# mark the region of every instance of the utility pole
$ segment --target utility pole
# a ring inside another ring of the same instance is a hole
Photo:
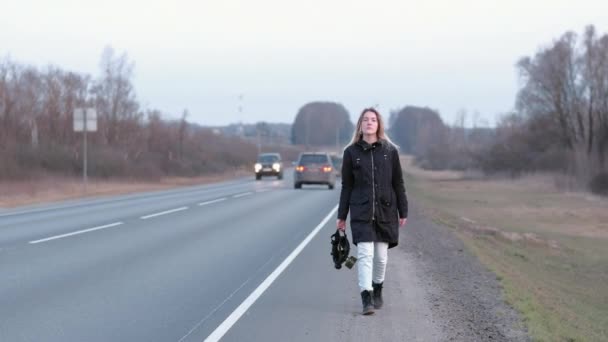
[[[306,148],[308,151],[309,147],[309,143],[310,119],[310,113],[306,113]]]
[[[242,112],[243,114],[243,101],[244,93],[243,95],[242,93],[238,95],[238,108],[239,122],[239,126],[238,128],[240,137],[243,138],[244,136],[243,119]]]
[[[256,125],[256,130],[257,146],[258,154],[262,153],[261,152],[261,140],[260,125],[261,125],[259,121]]]
[[[336,153],[339,154],[339,130],[340,132],[339,126],[336,126]]]

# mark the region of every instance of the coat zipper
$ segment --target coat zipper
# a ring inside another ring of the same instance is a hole
[[[375,220],[375,207],[376,203],[375,198],[375,180],[374,171],[375,167],[374,164],[374,160],[373,153],[374,149],[373,146],[371,151],[372,171],[372,201],[372,220]]]

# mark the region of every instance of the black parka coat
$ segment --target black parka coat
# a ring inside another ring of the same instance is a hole
[[[342,186],[338,214],[338,219],[346,220],[350,210],[352,237],[355,244],[359,242],[389,242],[389,249],[398,245],[399,217],[407,219],[408,211],[408,204],[398,152],[394,146],[383,139],[370,145],[362,139],[354,144],[347,147],[343,154],[342,177]]]

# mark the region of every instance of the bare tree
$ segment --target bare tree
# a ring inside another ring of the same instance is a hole
[[[350,119],[348,112],[344,106],[338,103],[330,102],[310,102],[300,108],[292,126],[292,140],[293,144],[301,144],[317,146],[334,146],[337,140],[342,143],[346,142],[350,139],[353,129],[353,125]],[[338,134],[338,139],[335,138]]]
[[[133,76],[134,67],[134,63],[129,60],[126,53],[116,57],[114,50],[110,47],[106,47],[102,54],[100,65],[103,75],[101,79],[97,81],[92,91],[95,96],[96,107],[99,115],[102,134],[106,141],[111,145],[118,143],[130,133],[128,131],[120,129],[120,121],[123,120],[133,119],[138,120],[138,105],[131,80]]]
[[[590,155],[594,153],[597,155],[598,168],[606,169],[605,161],[607,144],[608,126],[608,35],[598,39],[594,26],[590,26],[585,30],[583,45],[583,51],[580,58],[582,66],[582,78],[584,97],[584,105],[585,117],[587,120],[586,128],[588,132],[586,146],[586,152]]]
[[[579,46],[576,34],[569,31],[549,47],[538,52],[533,58],[525,57],[519,61],[518,67],[525,86],[518,93],[518,109],[530,117],[546,116],[554,119],[555,124],[559,126],[563,142],[573,151],[579,175],[584,178],[588,178],[598,170],[605,170],[606,136],[606,101],[608,78],[607,55],[608,37],[597,38],[594,27],[590,25],[586,30],[581,46]]]
[[[73,112],[76,107],[96,105],[99,115],[99,134],[89,134],[90,175],[94,177],[143,177],[154,179],[167,175],[191,176],[211,172],[220,172],[248,165],[255,155],[255,145],[248,141],[216,135],[210,130],[187,122],[188,112],[184,110],[181,120],[163,120],[159,110],[148,110],[146,119],[139,109],[131,81],[133,74],[133,65],[124,54],[117,57],[109,47],[104,52],[101,63],[102,75],[97,79],[49,66],[41,70],[13,62],[8,58],[0,59],[0,179],[21,179],[46,173],[54,173],[64,175],[77,175],[80,170],[79,162],[82,140],[79,135],[73,132]],[[287,149],[292,154],[298,153],[297,148]]]
[[[188,110],[184,108],[180,122],[179,129],[179,156],[180,160],[183,159],[183,153],[184,141],[186,138],[187,130],[186,132],[187,126],[188,124],[186,120],[189,114]]]
[[[425,148],[424,144],[420,145],[420,142],[427,141],[426,137],[419,139],[419,135],[423,133],[432,137],[436,134],[444,134],[444,124],[437,111],[425,107],[407,106],[396,113],[391,114],[391,120],[390,132],[391,136],[400,147],[402,152],[414,154],[420,154]]]
[[[0,62],[0,118],[1,122],[0,129],[0,146],[6,146],[9,144],[14,144],[17,140],[20,130],[20,123],[17,115],[18,97],[19,88],[17,84],[19,80],[21,71],[20,66],[13,62],[7,57]]]

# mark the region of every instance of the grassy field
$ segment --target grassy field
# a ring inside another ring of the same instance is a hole
[[[504,288],[506,300],[522,313],[534,341],[608,341],[608,200],[584,193],[568,193],[557,190],[551,176],[535,175],[516,180],[484,180],[467,177],[462,173],[424,171],[412,166],[411,159],[405,158],[404,166],[408,196],[414,204],[435,220],[452,228],[474,254],[497,275]]]

